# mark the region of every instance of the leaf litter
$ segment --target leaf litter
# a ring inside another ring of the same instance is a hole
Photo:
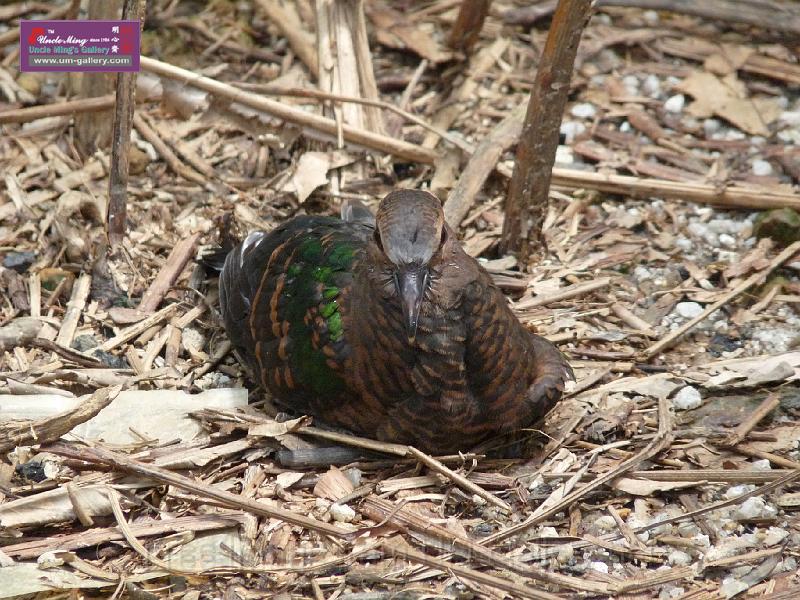
[[[546,230],[550,254],[533,266],[497,254],[513,153],[505,149],[493,159],[485,186],[468,198],[458,229],[466,249],[485,263],[522,321],[559,345],[577,370],[575,388],[531,435],[524,459],[495,458],[484,449],[445,458],[321,429],[307,419],[284,420],[260,390],[251,388],[216,319],[216,289],[193,259],[218,240],[221,215],[229,215],[236,232],[271,227],[300,212],[335,214],[342,200],[354,197],[372,205],[393,187],[431,186],[443,200],[455,189],[468,157],[516,107],[526,105],[547,23],[523,27],[510,21],[513,2],[495,2],[471,57],[460,57],[445,44],[459,3],[365,2],[371,57],[355,42],[352,51],[373,68],[374,91],[351,68],[332,78],[326,70],[356,63],[343,54],[315,66],[313,3],[212,3],[197,12],[184,2],[152,2],[158,24],[144,27],[145,55],[231,86],[214,92],[195,87],[164,67],[148,66],[140,73],[128,195],[130,230],[123,248],[108,256],[102,242],[110,154],[104,149],[82,156],[73,142],[72,116],[54,110],[81,90],[78,78],[17,72],[12,32],[19,17],[41,16],[36,3],[10,3],[0,11],[3,58],[0,68],[0,288],[0,424],[5,442],[0,467],[0,597],[55,596],[72,589],[89,596],[344,598],[437,597],[790,598],[800,593],[798,501],[800,262],[796,252],[775,263],[790,241],[757,235],[759,211],[782,207],[799,210],[800,67],[790,45],[767,30],[668,12],[604,6],[587,26],[564,120]],[[390,141],[344,128],[338,96],[351,89],[412,114],[382,113]],[[315,67],[329,99],[288,92],[317,87]],[[279,106],[250,103],[245,93],[261,93]],[[280,23],[299,23],[304,35],[291,36]],[[648,357],[647,350],[671,335],[670,344]],[[720,299],[720,309],[686,327]],[[50,107],[31,119],[26,107]],[[333,129],[313,119],[329,115]]]

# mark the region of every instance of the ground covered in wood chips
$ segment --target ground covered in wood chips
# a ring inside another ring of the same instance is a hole
[[[93,112],[60,106],[88,91],[78,75],[18,73],[16,20],[70,9],[70,5],[4,2],[0,7],[0,587],[0,598],[73,596],[151,598],[423,598],[800,598],[800,447],[800,350],[800,247],[800,151],[800,71],[797,38],[740,23],[632,8],[599,8],[584,34],[562,132],[546,229],[549,251],[538,264],[522,265],[497,250],[514,153],[510,142],[497,141],[498,126],[524,111],[549,19],[509,0],[494,2],[478,42],[467,57],[445,45],[459,2],[364,2],[368,49],[357,35],[358,5],[314,15],[313,2],[197,2],[149,1],[130,160],[128,233],[122,246],[107,252],[103,226],[107,199],[112,87],[99,92]],[[461,174],[499,155],[479,193],[462,196],[455,223],[467,252],[485,261],[522,321],[558,344],[575,368],[577,382],[532,438],[528,457],[512,460],[473,454],[433,458],[402,446],[374,443],[318,428],[303,418],[278,423],[263,392],[249,384],[218,323],[215,284],[194,259],[228,226],[237,234],[269,228],[299,213],[337,213],[343,199],[358,198],[373,207],[393,187],[429,188],[443,199],[456,195]],[[332,95],[374,97],[371,105],[333,101]],[[338,49],[319,62],[315,43]]]

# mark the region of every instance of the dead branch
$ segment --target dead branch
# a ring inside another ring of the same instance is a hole
[[[127,216],[128,163],[130,140],[130,132],[134,113],[136,85],[136,72],[118,72],[116,87],[116,102],[114,115],[109,176],[109,195],[106,228],[109,243],[112,248],[118,245],[124,239]],[[135,20],[140,18],[140,0],[125,0],[122,13],[122,20]]]
[[[384,541],[381,548],[390,556],[401,558],[420,564],[439,569],[445,572],[450,572],[461,578],[474,581],[506,592],[520,597],[541,600],[558,600],[559,596],[502,578],[488,574],[439,558],[390,542]]]
[[[542,226],[547,211],[551,174],[558,142],[560,125],[569,92],[573,67],[581,35],[589,17],[591,0],[560,0],[540,60],[516,154],[516,160],[505,208],[501,246],[504,251],[515,253],[524,264],[535,251],[534,242],[544,244]]]
[[[181,160],[150,125],[145,120],[141,114],[133,114],[133,124],[137,131],[145,140],[151,144],[156,151],[170,167],[173,171],[185,179],[201,185],[206,185],[206,179],[189,166],[184,164]]]
[[[99,448],[81,448],[74,445],[56,444],[47,448],[47,451],[64,456],[73,457],[93,463],[103,464],[171,485],[201,497],[214,500],[225,506],[258,515],[277,519],[336,538],[346,538],[350,535],[347,531],[292,511],[269,505],[234,494],[194,480],[159,467],[142,463],[122,454]]]
[[[81,98],[81,99],[10,110],[0,112],[0,124],[13,123],[24,123],[48,117],[77,114],[83,112],[91,112],[100,111],[113,107],[115,103],[115,94],[109,94],[93,98]]]
[[[649,198],[656,197],[687,200],[720,207],[756,210],[766,210],[786,207],[800,209],[800,197],[795,193],[786,192],[750,185],[716,185],[687,182],[676,182],[658,179],[598,173],[555,167],[552,174],[552,184],[557,187],[572,189],[589,189],[631,197]]]
[[[73,410],[48,418],[37,421],[9,422],[2,425],[0,433],[0,452],[5,452],[17,446],[49,443],[58,439],[78,425],[91,419],[114,400],[121,390],[121,385],[97,390],[89,399],[81,403]]]
[[[142,56],[141,61],[142,68],[157,75],[176,80],[268,114],[299,126],[308,134],[336,139],[339,129],[336,121],[255,94],[240,90],[235,87],[172,65],[157,60]],[[438,154],[434,151],[400,140],[343,124],[341,130],[345,141],[389,154],[414,162],[432,164]]]
[[[746,24],[796,34],[800,33],[800,13],[790,5],[762,0],[717,0],[702,2],[696,2],[689,0],[597,0],[597,7],[613,6],[638,8],[681,13],[704,18],[714,21],[721,21]],[[553,14],[557,2],[551,1],[506,11],[502,19],[509,24],[529,27],[539,20]]]
[[[475,147],[467,164],[453,189],[450,193],[444,205],[445,219],[452,228],[457,229],[468,214],[475,200],[476,196],[491,173],[498,165],[498,161],[504,152],[518,140],[520,133],[524,116],[524,110],[522,106],[518,106],[505,118]]]
[[[457,18],[450,33],[448,44],[454,49],[469,54],[478,39],[491,4],[491,0],[463,0]]]

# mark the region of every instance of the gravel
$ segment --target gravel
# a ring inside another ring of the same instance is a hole
[[[677,94],[672,96],[666,100],[664,104],[664,108],[667,112],[676,113],[682,113],[685,103],[685,97],[681,94]]]
[[[678,315],[685,319],[692,319],[702,314],[704,309],[698,302],[679,302],[675,308]]]
[[[752,161],[751,169],[754,175],[761,176],[770,176],[773,172],[772,165],[768,161],[761,159],[756,159]]]
[[[580,103],[573,106],[570,112],[571,115],[577,118],[590,119],[595,118],[597,111],[596,107],[592,104],[588,103]]]
[[[702,397],[697,389],[692,386],[685,386],[677,393],[673,399],[673,405],[676,410],[689,410],[697,408],[702,404]]]

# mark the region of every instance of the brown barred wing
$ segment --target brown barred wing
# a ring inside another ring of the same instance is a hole
[[[465,318],[469,321],[466,362],[470,389],[479,401],[486,419],[486,429],[495,432],[506,432],[529,426],[551,410],[562,394],[565,382],[572,377],[571,369],[562,355],[550,342],[529,332],[519,321],[509,308],[505,297],[491,282],[487,273],[467,289],[465,305]]]

